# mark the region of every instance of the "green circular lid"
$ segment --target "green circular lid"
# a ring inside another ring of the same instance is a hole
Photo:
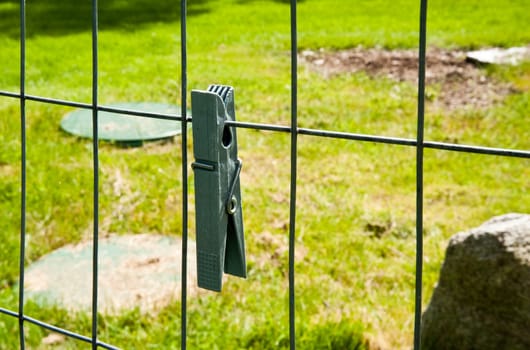
[[[102,140],[125,142],[130,142],[148,140],[154,140],[172,137],[181,133],[181,123],[179,121],[137,116],[103,111],[98,111],[98,138]],[[61,128],[67,132],[77,136],[83,137],[92,138],[93,134],[92,129],[92,109],[77,109],[72,112],[67,114],[61,121]],[[118,103],[107,105],[110,107],[144,112],[181,115],[179,106],[162,103],[142,102],[136,103]]]
[[[98,311],[105,313],[117,313],[123,310],[137,308],[147,312],[154,311],[173,302],[180,296],[182,242],[179,237],[154,234],[127,234],[101,237],[98,243],[98,282],[99,286]],[[31,300],[41,305],[57,305],[70,310],[90,311],[92,303],[92,281],[91,276],[93,265],[93,242],[89,240],[75,244],[69,244],[47,254],[27,267],[24,282],[26,300]],[[188,258],[187,281],[196,281],[196,245],[191,239],[188,243]]]

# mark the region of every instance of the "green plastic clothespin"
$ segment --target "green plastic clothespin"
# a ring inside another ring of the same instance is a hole
[[[192,101],[194,162],[192,166],[195,176],[196,234],[198,287],[221,292],[223,272],[245,278],[246,274],[246,265],[240,184],[239,176],[242,164],[237,155],[237,141],[235,128],[225,125],[226,121],[235,121],[234,91],[232,87],[219,85],[210,85],[207,91],[192,90]]]

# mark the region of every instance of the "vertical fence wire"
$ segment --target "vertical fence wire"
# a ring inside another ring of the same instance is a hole
[[[25,255],[26,233],[26,117],[25,80],[26,70],[25,72],[26,50],[26,13],[25,0],[21,0],[20,3],[20,85],[20,119],[21,157],[21,193],[20,197],[21,201],[20,212],[20,246],[19,269],[19,285],[18,308],[19,338],[20,348],[25,350],[24,321],[24,291],[25,269]]]
[[[291,137],[291,152],[290,157],[291,161],[290,184],[290,203],[289,226],[289,321],[289,329],[290,349],[293,350],[296,348],[295,336],[296,332],[295,327],[295,263],[296,203],[297,181],[297,139],[298,135],[297,106],[298,91],[297,80],[298,61],[297,58],[297,4],[296,0],[291,0],[290,7],[290,21],[291,43],[291,125],[290,129]]]
[[[414,350],[420,350],[421,330],[422,294],[423,253],[423,175],[424,169],[423,165],[424,149],[425,83],[426,55],[426,35],[427,13],[427,0],[421,0],[420,11],[419,50],[418,85],[417,118],[416,169],[416,268],[415,291],[414,333]]]
[[[181,0],[180,16],[181,20],[181,113],[181,128],[182,178],[182,222],[181,277],[181,349],[186,350],[187,326],[187,264],[188,232],[188,172],[187,165],[188,161],[187,146],[187,42],[187,5],[186,0]]]
[[[92,269],[92,336],[91,341],[93,350],[97,350],[98,324],[98,264],[99,218],[99,165],[98,134],[98,4],[97,0],[92,0],[92,116],[93,138],[92,142],[93,152],[93,246]]]

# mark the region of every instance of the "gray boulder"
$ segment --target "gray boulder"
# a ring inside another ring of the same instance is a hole
[[[503,350],[530,350],[530,215],[518,214],[508,214],[492,218],[480,226],[467,232],[457,234],[450,239],[438,284],[434,291],[431,301],[423,315],[421,341],[423,350],[459,349]]]

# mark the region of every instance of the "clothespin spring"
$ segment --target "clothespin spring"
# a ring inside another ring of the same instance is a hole
[[[231,215],[233,215],[237,210],[237,204],[238,206],[237,199],[233,193],[234,193],[237,181],[240,175],[242,166],[242,161],[238,158],[236,165],[235,175],[230,186],[229,192],[228,195],[226,202],[226,212]]]

